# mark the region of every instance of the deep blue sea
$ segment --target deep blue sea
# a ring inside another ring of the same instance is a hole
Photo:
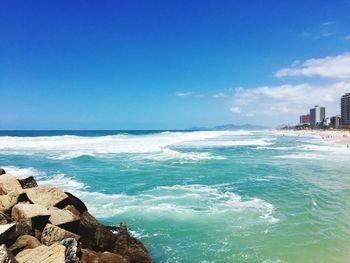
[[[280,131],[85,131],[41,131],[11,132],[1,131],[0,136],[0,166],[18,177],[35,176],[40,185],[54,185],[71,192],[85,201],[90,211],[105,224],[116,225],[121,221],[126,221],[132,233],[146,245],[155,262],[183,263],[212,262],[223,263],[240,262],[341,263],[350,262],[350,150],[343,145],[330,144],[316,137],[287,135]]]

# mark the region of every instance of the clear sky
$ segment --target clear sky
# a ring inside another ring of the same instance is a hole
[[[226,123],[276,125],[284,123],[293,123],[314,104],[321,104],[327,107],[327,115],[339,113],[339,96],[350,88],[350,1],[316,1],[312,0],[274,1],[263,0],[219,1],[191,0],[129,1],[30,1],[2,0],[0,11],[0,86],[1,96],[0,129],[180,129],[195,126],[212,126]]]

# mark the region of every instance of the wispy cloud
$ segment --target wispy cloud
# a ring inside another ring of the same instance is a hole
[[[236,113],[240,113],[241,112],[241,108],[236,106],[235,107],[231,107],[230,111]]]
[[[191,96],[195,94],[194,92],[179,92],[175,94],[176,96],[181,97],[187,97]]]
[[[314,77],[314,76],[331,78],[336,79],[350,79],[350,53],[346,53],[336,56],[328,56],[323,58],[319,58],[315,59],[315,58],[307,60],[299,66],[290,67],[288,68],[284,68],[276,72],[275,76],[278,77],[301,76]]]
[[[337,24],[333,21],[325,21],[325,22],[318,24],[312,26],[304,30],[301,35],[304,37],[307,37],[316,40],[329,37],[337,34],[336,25]]]
[[[218,94],[214,94],[213,97],[216,98],[226,98],[227,97],[226,94],[222,93],[216,93]]]
[[[334,24],[334,21],[325,21],[327,22],[323,22],[322,25],[324,26],[328,26]]]

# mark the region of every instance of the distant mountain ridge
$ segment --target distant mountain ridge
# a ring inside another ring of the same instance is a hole
[[[257,125],[247,124],[241,125],[229,124],[225,124],[227,125],[222,125],[216,126],[212,128],[204,127],[193,127],[188,130],[195,131],[214,131],[233,130],[257,130],[270,129],[270,127]]]

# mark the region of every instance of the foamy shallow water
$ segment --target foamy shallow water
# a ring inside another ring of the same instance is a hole
[[[146,244],[156,262],[348,262],[350,255],[350,171],[349,167],[350,150],[345,147],[326,144],[313,138],[286,136],[268,131],[211,131],[207,132],[125,132],[121,133],[105,132],[61,132],[14,134],[1,132],[0,141],[0,163],[7,171],[21,177],[32,175],[43,185],[54,185],[76,194],[84,200],[93,214],[105,223],[114,225],[124,220],[128,223],[132,232]]]

